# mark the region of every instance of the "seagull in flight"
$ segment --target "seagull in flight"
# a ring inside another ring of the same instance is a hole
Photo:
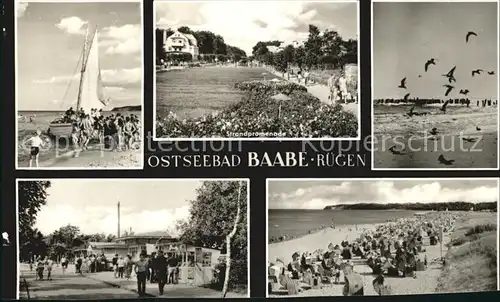
[[[460,90],[460,92],[458,93],[465,95],[467,95],[470,91],[467,89],[463,89],[465,90]]]
[[[389,150],[392,154],[399,155],[404,155],[404,153],[402,151],[405,149],[399,150],[397,150],[395,145],[394,145],[390,147]]]
[[[431,65],[436,65],[435,60],[436,59],[432,58],[428,60],[425,64],[425,72],[429,71],[428,70],[428,67]]]
[[[456,78],[454,76],[454,71],[455,73],[456,66],[454,66],[447,74],[443,74],[443,76],[448,78],[450,85],[452,82],[456,82]]]
[[[472,36],[477,36],[477,34],[475,32],[471,31],[469,31],[466,35],[466,43],[470,42],[469,41],[469,38]]]
[[[476,74],[482,74],[480,73],[484,71],[481,69],[476,69],[478,70],[473,70],[472,73],[473,78],[475,75]]]
[[[454,89],[454,86],[452,86],[447,84],[442,86],[447,88],[447,89],[445,93],[445,96],[448,96],[450,92]]]
[[[440,132],[437,131],[437,128],[434,127],[434,129],[433,127],[429,133],[432,135],[436,135]]]
[[[495,72],[494,71],[490,71],[486,73],[488,73],[488,75],[495,75]]]
[[[404,89],[408,88],[406,86],[406,80],[407,78],[406,77],[402,79],[400,85],[399,84],[398,88],[402,88]]]
[[[476,142],[476,139],[474,138],[468,138],[462,137],[462,141],[463,140],[466,142]]]
[[[447,165],[451,165],[456,161],[454,160],[449,160],[445,159],[443,155],[441,155],[438,157],[438,161],[442,164]]]
[[[446,109],[448,104],[449,104],[449,102],[451,101],[447,100],[440,109],[440,111],[443,111],[441,112],[446,113]]]
[[[410,93],[408,93],[404,96],[403,100],[404,98],[404,101],[408,101],[408,97],[410,96]]]

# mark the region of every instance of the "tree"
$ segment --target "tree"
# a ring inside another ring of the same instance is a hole
[[[198,246],[215,246],[221,248],[222,252],[231,253],[226,256],[231,258],[232,261],[238,264],[236,269],[231,269],[230,274],[229,287],[247,284],[247,199],[243,197],[240,203],[240,210],[241,216],[235,233],[230,242],[230,249],[226,247],[227,241],[227,236],[233,230],[238,210],[238,201],[239,183],[232,181],[211,181],[203,183],[201,187],[197,190],[197,195],[196,199],[191,201],[190,215],[188,220],[178,224],[181,241]],[[248,187],[244,186],[241,189],[241,196],[246,196]]]
[[[188,27],[186,26],[182,26],[178,28],[177,31],[178,31],[185,34],[193,34],[193,31]]]
[[[66,248],[70,248],[82,245],[85,240],[80,236],[82,235],[79,228],[75,226],[69,225],[61,227],[52,233],[53,242],[63,244]]]
[[[42,206],[46,204],[47,194],[47,190],[50,186],[50,181],[20,181],[18,184],[18,196],[19,218],[19,242],[20,246],[31,240],[33,235],[38,234],[33,228],[36,221],[37,214]]]
[[[234,222],[233,228],[230,233],[226,237],[226,245],[227,251],[226,264],[225,279],[223,288],[222,293],[222,297],[225,298],[227,294],[230,276],[231,266],[231,241],[236,232],[237,231],[241,215],[241,203],[240,198],[241,200],[242,183],[240,182],[239,184],[237,201],[237,207],[236,216]]]

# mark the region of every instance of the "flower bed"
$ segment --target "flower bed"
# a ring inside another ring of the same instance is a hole
[[[357,117],[351,113],[344,111],[341,105],[324,104],[320,100],[308,93],[305,87],[292,83],[284,82],[256,81],[236,83],[236,88],[249,93],[242,100],[217,113],[194,119],[179,119],[175,114],[171,113],[166,117],[158,120],[156,128],[158,137],[182,138],[205,137],[234,137],[235,133],[284,133],[284,137],[291,138],[344,137],[356,137],[358,128]],[[290,96],[291,101],[282,101],[280,111],[280,102],[272,99],[271,96],[280,93]]]

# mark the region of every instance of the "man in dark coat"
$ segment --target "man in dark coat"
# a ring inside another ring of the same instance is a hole
[[[165,258],[162,250],[160,250],[157,257],[153,260],[153,266],[155,270],[155,275],[158,282],[159,294],[163,296],[164,287],[167,280],[167,265],[168,267],[167,259]]]

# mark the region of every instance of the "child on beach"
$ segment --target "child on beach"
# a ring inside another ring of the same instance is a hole
[[[30,156],[29,167],[32,167],[32,161],[35,160],[35,164],[37,169],[39,166],[39,162],[38,160],[39,156],[40,148],[44,146],[44,143],[40,136],[41,134],[41,130],[37,128],[35,136],[31,137],[28,141],[30,145]]]

